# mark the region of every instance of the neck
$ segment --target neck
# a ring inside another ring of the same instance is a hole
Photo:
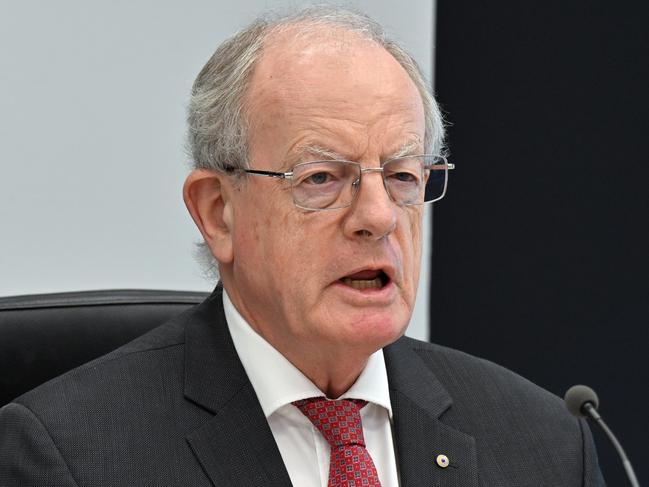
[[[371,350],[366,347],[354,347],[347,344],[336,343],[322,344],[313,344],[311,340],[300,339],[292,335],[273,328],[261,326],[246,306],[246,302],[240,296],[236,286],[229,286],[229,275],[221,271],[221,278],[230,300],[239,313],[249,326],[298,369],[329,398],[336,399],[346,392],[356,381],[364,369],[370,356],[375,350]]]
[[[363,371],[368,361],[368,355],[363,355],[355,358],[351,357],[348,350],[341,354],[326,353],[326,357],[302,356],[291,356],[292,353],[279,350],[287,359],[307,377],[322,391],[325,396],[331,399],[336,399],[348,391],[358,378]]]

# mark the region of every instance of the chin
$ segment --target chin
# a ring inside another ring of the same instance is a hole
[[[401,316],[397,313],[386,316],[385,312],[379,313],[364,313],[356,319],[348,321],[348,330],[350,330],[350,341],[359,345],[365,345],[371,348],[375,351],[388,345],[399,339],[406,331],[409,320],[407,316]]]

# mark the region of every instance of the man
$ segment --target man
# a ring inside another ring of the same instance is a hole
[[[455,351],[401,337],[408,325],[418,283],[423,203],[443,197],[449,166],[442,156],[443,130],[439,113],[413,60],[395,44],[385,41],[379,27],[365,17],[338,9],[311,9],[278,20],[257,22],[219,47],[195,81],[189,112],[190,145],[196,168],[185,181],[184,200],[218,266],[221,283],[204,304],[113,353],[26,394],[1,410],[1,485],[70,486],[156,485],[277,486],[376,485],[389,486],[537,486],[602,485],[588,426],[567,415],[560,400],[506,370]]]

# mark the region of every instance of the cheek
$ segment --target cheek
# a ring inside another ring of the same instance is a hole
[[[277,246],[274,251],[276,279],[282,283],[282,287],[286,292],[286,297],[294,303],[298,303],[306,310],[316,306],[322,296],[323,289],[327,286],[336,274],[336,268],[338,261],[336,249],[340,249],[340,228],[335,223],[328,220],[326,214],[300,214],[285,219],[285,224],[274,236]]]
[[[407,237],[406,248],[406,252],[410,260],[409,264],[413,282],[417,284],[420,268],[420,263],[422,247],[421,231],[422,223],[422,214],[421,209],[417,208],[409,215],[409,220],[408,224],[409,234]]]
[[[308,264],[313,261],[313,253],[305,244],[302,229],[291,212],[292,208],[279,208],[266,199],[265,201],[253,201],[238,221],[235,243],[235,253],[239,255],[235,262],[238,268],[245,271],[250,278],[263,281],[265,285],[279,287],[283,292],[300,280],[305,280],[308,275]]]
[[[423,221],[423,207],[419,206],[412,206],[407,208],[411,210],[408,216],[413,242],[417,248],[421,246],[421,230]]]
[[[235,210],[234,220],[236,229],[236,240],[241,256],[258,255],[264,255],[267,242],[272,242],[276,227],[285,224],[283,215],[280,208],[277,208],[275,191],[276,187],[269,184],[276,181],[267,181],[257,178],[243,183],[234,206]]]

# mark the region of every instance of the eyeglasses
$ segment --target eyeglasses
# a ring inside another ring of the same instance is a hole
[[[448,180],[448,171],[454,168],[454,164],[448,163],[445,157],[430,155],[417,155],[390,159],[377,168],[362,168],[360,163],[342,160],[330,160],[299,163],[287,172],[277,172],[261,170],[229,168],[230,171],[244,172],[248,174],[290,180],[293,199],[296,206],[304,210],[315,211],[341,209],[351,205],[359,189],[363,173],[382,172],[384,186],[391,200],[398,205],[406,206],[423,204],[440,200],[445,194]]]

